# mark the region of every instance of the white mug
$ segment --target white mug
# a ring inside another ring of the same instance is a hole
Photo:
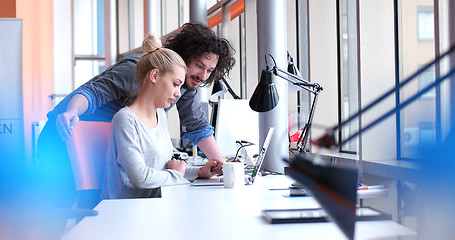
[[[227,162],[223,164],[223,177],[224,187],[227,188],[235,188],[240,187],[245,185],[244,174],[244,163],[242,162]]]

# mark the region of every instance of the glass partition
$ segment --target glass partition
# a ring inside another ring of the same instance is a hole
[[[357,40],[358,36],[357,31],[357,0],[341,0],[339,3],[339,12],[340,20],[339,27],[341,28],[339,34],[340,47],[339,52],[339,66],[340,75],[339,73],[340,93],[340,122],[344,121],[354,114],[358,112],[358,91],[359,87],[358,80],[358,75]],[[339,138],[343,140],[350,136],[358,131],[358,121],[354,120],[341,129]],[[355,153],[358,149],[358,139],[356,138],[339,147],[341,152],[348,152]]]
[[[435,57],[435,27],[434,0],[421,0],[417,1],[399,0],[398,12],[400,27],[399,35],[400,65],[401,70],[399,75],[400,81],[405,80],[426,64],[432,61]],[[438,92],[433,89],[423,95],[417,100],[405,108],[400,113],[400,133],[401,137],[400,146],[401,151],[399,157],[404,158],[411,158],[415,157],[418,150],[417,147],[435,143],[437,120],[436,115]],[[400,91],[400,102],[404,101],[430,84],[435,81],[435,67],[433,66],[418,76],[414,79]]]

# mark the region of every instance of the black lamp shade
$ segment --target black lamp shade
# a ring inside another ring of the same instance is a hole
[[[266,112],[272,109],[278,104],[279,98],[274,82],[272,80],[272,73],[269,69],[264,69],[261,74],[261,78],[249,102],[250,108],[257,112]]]
[[[213,85],[211,97],[210,97],[212,100],[217,98],[222,95],[228,91],[228,89],[226,85],[223,80],[224,79],[219,79],[215,81]]]

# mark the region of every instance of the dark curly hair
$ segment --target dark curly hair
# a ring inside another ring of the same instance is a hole
[[[207,80],[206,79],[207,84],[211,84],[215,80],[223,77],[229,74],[229,71],[233,68],[235,61],[233,55],[235,51],[227,40],[219,37],[208,27],[200,23],[191,22],[193,23],[187,23],[182,26],[182,30],[166,39],[164,46],[173,50],[179,54],[184,60],[187,65],[195,58],[199,58],[204,53],[213,53],[219,56],[219,59],[216,67]]]

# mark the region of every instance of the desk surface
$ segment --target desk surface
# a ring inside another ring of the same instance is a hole
[[[256,178],[255,184],[238,189],[226,189],[221,186],[193,186],[185,185],[162,187],[162,198],[148,199],[104,200],[95,208],[99,213],[97,216],[85,218],[63,237],[64,240],[77,239],[213,239],[219,240],[226,239],[293,239],[299,236],[306,239],[347,239],[333,222],[323,223],[269,224],[261,218],[261,210],[267,209],[313,208],[320,205],[311,197],[288,197],[289,191],[277,189],[286,188],[294,181],[286,176],[269,176]],[[397,236],[413,236],[414,232],[392,221],[366,221],[356,223],[355,239],[373,239]]]

